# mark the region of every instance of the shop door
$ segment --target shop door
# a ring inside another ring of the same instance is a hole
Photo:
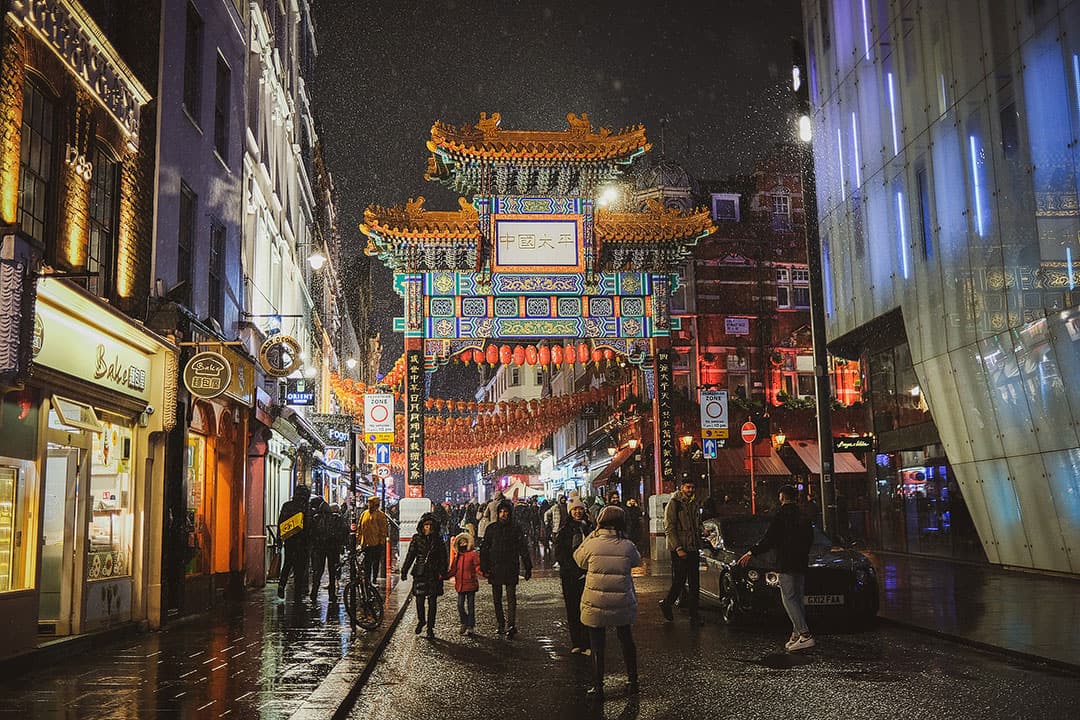
[[[78,548],[85,529],[85,509],[79,499],[80,487],[86,488],[89,478],[89,449],[75,445],[48,442],[44,478],[44,495],[39,613],[39,632],[46,634],[67,635],[78,631],[78,609],[81,605],[81,580],[82,564],[77,560],[83,556]]]

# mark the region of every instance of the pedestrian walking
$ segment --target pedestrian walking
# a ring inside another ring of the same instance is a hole
[[[627,529],[626,533],[628,538],[637,545],[641,543],[642,525],[642,512],[640,506],[635,498],[629,498],[625,504],[625,509],[627,516]]]
[[[433,640],[437,609],[437,598],[443,594],[443,583],[448,571],[447,550],[441,539],[438,518],[433,512],[423,514],[419,520],[417,533],[413,535],[401,572],[401,580],[406,581],[411,568],[413,581],[412,592],[416,600],[417,622],[415,634],[419,635],[427,626],[427,637]]]
[[[512,519],[513,505],[504,499],[498,506],[496,520],[486,528],[480,552],[481,572],[488,580],[492,588],[494,606],[497,622],[497,634],[505,632],[508,639],[512,639],[517,635],[516,620],[517,599],[516,592],[519,575],[523,566],[525,580],[531,579],[532,565],[523,530]],[[506,613],[503,607],[504,590],[507,601]]]
[[[484,537],[488,526],[496,521],[499,506],[505,498],[503,492],[498,490],[493,495],[492,500],[486,504],[480,514],[478,521],[478,537],[482,540]]]
[[[785,485],[779,489],[780,507],[761,540],[737,560],[742,567],[746,567],[754,556],[776,549],[781,599],[793,627],[792,635],[785,645],[787,651],[792,652],[814,647],[816,642],[806,622],[804,601],[805,576],[808,564],[808,558],[813,539],[813,529],[809,520],[803,516],[797,505],[798,493],[793,485]]]
[[[367,499],[367,506],[360,516],[357,529],[358,540],[364,560],[365,570],[368,582],[375,584],[379,578],[380,570],[385,564],[385,554],[389,531],[389,523],[386,515],[380,508],[380,499],[374,495]]]
[[[479,588],[479,579],[480,565],[479,554],[475,549],[472,535],[466,531],[455,536],[454,545],[456,553],[450,565],[449,576],[454,578],[456,591],[458,595],[458,610],[461,627],[460,632],[464,635],[473,635],[475,628],[475,595]]]
[[[586,571],[585,589],[581,601],[581,622],[588,627],[594,670],[593,685],[588,692],[589,696],[602,701],[604,695],[606,629],[614,626],[621,647],[628,678],[627,691],[635,695],[639,690],[636,649],[632,633],[632,626],[637,614],[637,599],[631,572],[632,568],[641,563],[641,556],[633,542],[625,537],[625,512],[620,506],[613,505],[603,508],[598,517],[598,526],[573,554],[573,560]]]
[[[329,602],[337,602],[337,568],[343,546],[348,535],[348,531],[340,514],[332,509],[320,495],[311,499],[311,525],[312,529],[311,548],[312,567],[310,597],[312,602],[316,601],[323,573],[328,570],[329,574]]]
[[[672,497],[665,508],[664,523],[667,545],[670,552],[672,575],[672,583],[666,598],[660,601],[660,608],[666,620],[673,621],[672,607],[685,586],[690,586],[686,598],[692,625],[700,625],[699,607],[700,565],[699,549],[702,545],[702,527],[699,508],[695,498],[695,485],[693,481],[684,480],[679,489]]]
[[[310,515],[308,505],[311,490],[305,485],[297,485],[294,489],[292,498],[284,503],[280,508],[278,521],[279,535],[284,544],[284,560],[279,576],[278,597],[283,599],[285,595],[285,588],[291,574],[293,578],[293,598],[297,601],[302,600],[307,591],[309,555],[310,551]]]
[[[565,605],[570,636],[572,654],[590,654],[589,634],[581,620],[581,603],[586,581],[586,573],[574,560],[573,554],[589,535],[593,529],[584,505],[578,498],[574,498],[569,507],[569,518],[562,523],[558,532],[555,536],[553,551],[558,564],[563,597]]]

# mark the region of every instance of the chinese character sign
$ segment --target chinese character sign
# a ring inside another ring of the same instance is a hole
[[[409,350],[406,354],[406,466],[406,485],[422,488],[424,484],[424,388],[425,372],[423,351]]]
[[[582,270],[582,255],[580,246],[581,230],[581,218],[574,216],[546,216],[542,219],[535,217],[521,220],[519,216],[494,216],[495,252],[494,271],[516,268],[532,268],[553,271],[578,272]]]
[[[657,406],[660,449],[660,477],[665,486],[669,483],[675,484],[675,428],[673,404],[673,381],[671,349],[661,348],[656,351],[655,366],[656,370],[655,385],[655,398]]]

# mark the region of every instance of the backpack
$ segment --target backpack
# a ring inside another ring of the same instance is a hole
[[[319,510],[312,515],[312,526],[314,542],[320,547],[326,547],[332,544],[334,536],[333,519],[334,514],[327,510]]]

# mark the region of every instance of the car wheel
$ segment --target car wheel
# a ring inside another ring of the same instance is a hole
[[[730,573],[725,573],[721,576],[720,583],[720,611],[722,623],[730,625],[735,624],[742,618],[742,612],[739,605],[737,592],[734,581]]]

